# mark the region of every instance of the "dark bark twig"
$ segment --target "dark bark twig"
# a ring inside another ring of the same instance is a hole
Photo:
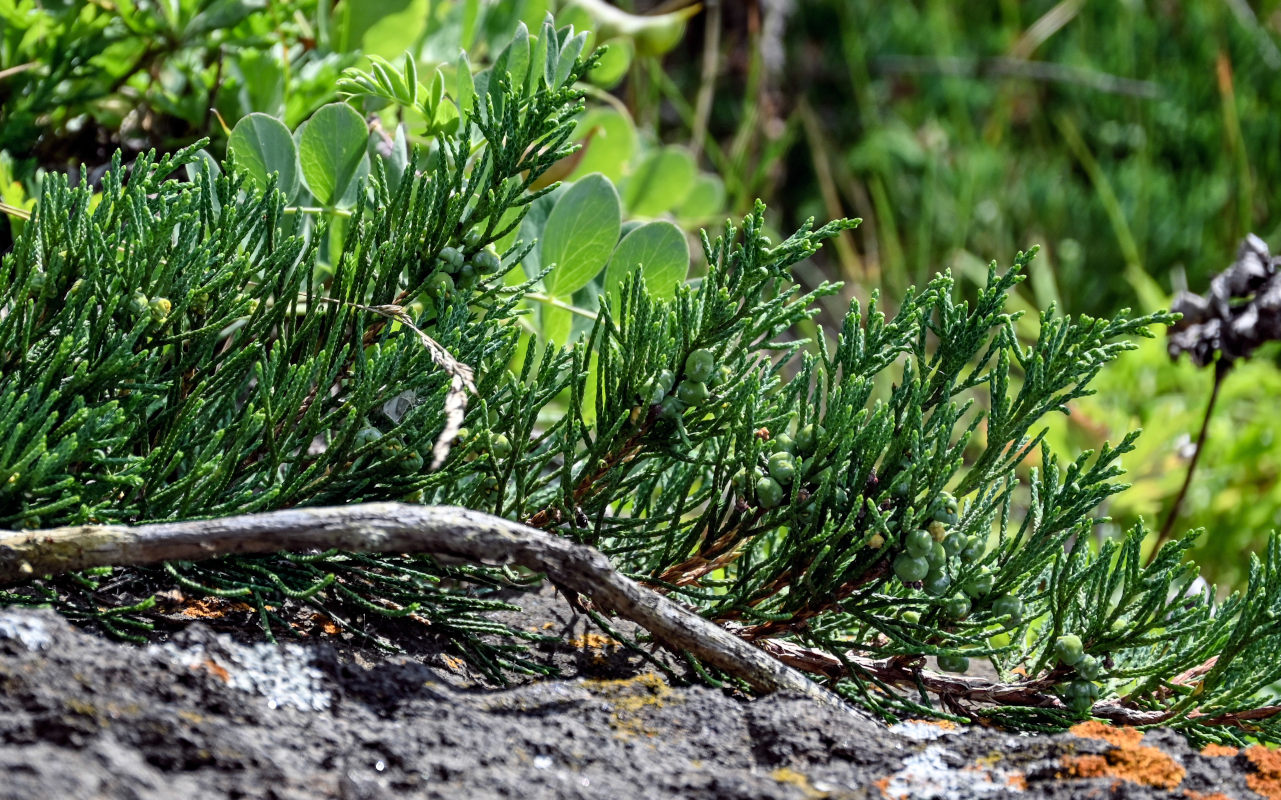
[[[1206,441],[1209,425],[1220,391],[1221,386],[1230,367],[1230,361],[1220,360],[1216,364],[1211,395],[1208,402],[1196,442],[1194,451],[1187,468],[1183,482],[1176,496],[1149,556],[1149,562],[1169,538],[1185,497],[1189,489]]]
[[[844,663],[834,655],[782,641],[771,639],[756,642],[763,650],[798,670],[837,679],[848,675],[846,663],[889,684],[915,689],[923,686],[946,702],[964,700],[970,703],[1063,709],[1068,708],[1059,698],[1047,690],[1056,684],[1058,676],[1045,675],[1031,681],[1005,683],[984,678],[945,674],[923,669],[900,656],[881,659],[872,659],[849,652],[844,655]],[[1119,725],[1138,726],[1162,725],[1176,718],[1176,713],[1168,710],[1135,708],[1114,702],[1099,702],[1092,707],[1090,715]],[[1249,722],[1269,719],[1281,714],[1281,706],[1275,705],[1211,715],[1195,710],[1185,716],[1200,725],[1238,727],[1249,731]],[[982,706],[965,706],[966,715],[982,717]]]
[[[595,605],[636,622],[677,653],[687,649],[702,661],[744,681],[760,692],[792,691],[855,716],[858,712],[799,672],[715,624],[619,574],[602,554],[590,547],[512,521],[464,508],[377,503],[323,508],[301,508],[215,519],[130,526],[86,525],[34,531],[0,531],[0,586],[19,583],[39,575],[63,573],[96,567],[151,564],[172,560],[199,560],[219,556],[335,548],[353,552],[429,553],[459,557],[477,562],[520,565],[546,574],[552,581],[590,598]]]

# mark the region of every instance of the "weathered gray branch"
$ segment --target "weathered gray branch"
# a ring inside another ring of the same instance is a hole
[[[515,564],[541,572],[560,585],[589,597],[596,605],[638,623],[673,651],[688,651],[706,663],[743,680],[760,692],[791,691],[854,713],[849,706],[802,674],[711,622],[619,574],[597,550],[522,524],[464,508],[379,503],[320,508],[302,508],[216,519],[131,526],[89,525],[26,532],[0,531],[0,586],[18,583],[40,575],[63,573],[101,566],[141,565],[173,560],[198,560],[218,556],[336,548],[353,552],[428,553],[453,556],[490,564]]]

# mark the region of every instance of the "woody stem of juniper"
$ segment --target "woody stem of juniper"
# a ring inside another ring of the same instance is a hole
[[[1184,480],[1148,557],[1150,563],[1162,546],[1169,538],[1183,502],[1191,483],[1206,441],[1209,423],[1224,379],[1231,365],[1226,359],[1221,358],[1216,363],[1212,389],[1195,446],[1195,450],[1189,462]]]

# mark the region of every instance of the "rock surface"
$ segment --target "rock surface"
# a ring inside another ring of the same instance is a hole
[[[497,689],[485,686],[458,660],[437,648],[389,656],[330,641],[238,642],[197,622],[160,644],[137,646],[111,642],[74,629],[52,612],[0,609],[0,798],[128,798],[724,798],[1178,798],[1182,800],[1281,797],[1281,762],[1264,749],[1197,753],[1178,734],[1078,726],[1074,734],[1032,737],[913,721],[889,728],[857,720],[796,697],[772,696],[751,701],[703,686],[671,686],[636,656],[616,647],[553,594],[520,595],[525,611],[506,620],[533,629],[567,631],[571,643],[544,647],[541,656],[557,664],[566,677]]]

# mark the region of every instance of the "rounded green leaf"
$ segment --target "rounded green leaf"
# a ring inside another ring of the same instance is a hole
[[[562,347],[568,345],[572,335],[573,319],[572,312],[561,306],[549,304],[543,304],[540,309],[541,332],[545,341],[554,343]],[[572,298],[555,298],[566,304],[572,304]]]
[[[690,221],[699,221],[710,220],[722,213],[725,201],[725,187],[719,176],[712,174],[699,174],[690,191],[682,203],[674,212],[679,219]]]
[[[688,269],[690,258],[688,242],[683,232],[675,225],[666,221],[655,221],[644,224],[628,233],[618,245],[607,267],[604,280],[604,291],[611,297],[616,297],[623,279],[638,268],[642,268],[648,293],[653,297],[672,298],[680,284],[684,282]]]
[[[370,165],[366,145],[369,134],[365,121],[358,112],[345,103],[333,103],[320,108],[298,129],[297,142],[303,182],[321,206],[340,207],[353,205],[358,184],[368,175]]]
[[[582,142],[590,136],[577,166],[571,175],[571,179],[598,171],[616,182],[620,179],[636,148],[637,134],[633,123],[630,118],[612,109],[596,109],[587,113],[580,119],[574,135],[575,140]]]
[[[632,41],[626,38],[615,38],[603,43],[607,48],[595,66],[588,74],[587,78],[592,84],[605,88],[611,88],[620,82],[631,65],[634,53],[634,47]]]
[[[543,266],[556,265],[545,279],[547,291],[556,296],[568,296],[592,280],[601,270],[612,253],[618,238],[621,221],[621,212],[618,194],[612,183],[602,174],[591,174],[580,180],[565,191],[552,210],[543,231],[540,257]]]
[[[432,5],[428,0],[350,0],[340,6],[335,18],[339,49],[396,58],[416,43],[430,20],[429,11]]]
[[[624,203],[629,212],[638,216],[656,216],[679,206],[690,192],[693,187],[697,171],[693,156],[682,147],[668,146],[654,151],[645,158],[623,186]]]
[[[229,138],[227,148],[229,153],[234,155],[238,169],[244,172],[251,182],[260,189],[267,187],[271,174],[278,174],[278,188],[291,200],[297,192],[299,182],[297,150],[288,128],[280,121],[264,113],[251,113],[238,121]]]

